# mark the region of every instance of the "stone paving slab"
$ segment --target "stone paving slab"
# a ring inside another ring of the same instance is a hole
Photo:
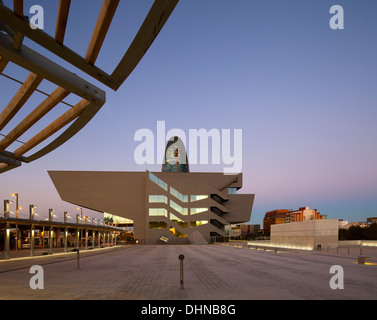
[[[219,245],[162,245],[158,246],[138,245],[124,248],[110,248],[100,254],[93,252],[80,258],[80,269],[76,268],[74,256],[70,255],[43,257],[16,261],[0,262],[0,300],[7,300],[173,300],[322,300],[377,299],[377,264],[365,265],[357,265],[356,254],[352,256],[346,253],[291,251],[277,252]],[[41,264],[44,271],[44,290],[32,290],[28,284],[32,276],[29,272],[30,266]],[[340,265],[344,271],[344,290],[334,290],[330,288],[329,282],[334,275],[329,272],[332,265]],[[184,290],[180,290],[179,254],[184,254]],[[377,257],[376,248],[366,249],[365,253]]]

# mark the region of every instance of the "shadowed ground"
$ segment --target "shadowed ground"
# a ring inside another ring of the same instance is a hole
[[[363,255],[368,256],[372,265],[357,265],[358,247],[351,248],[350,253],[344,248],[339,251],[284,251],[280,252],[257,250],[219,245],[187,245],[155,246],[142,245],[138,246],[106,248],[98,251],[82,253],[80,260],[80,269],[76,268],[75,253],[21,260],[0,261],[0,299],[46,299],[51,300],[55,299],[66,300],[70,299],[153,300],[215,300],[296,299],[377,299],[377,264],[377,248],[363,248]],[[42,265],[44,270],[44,290],[32,290],[28,284],[33,275],[28,271],[32,265]],[[341,265],[344,271],[344,290],[331,290],[329,283],[334,274],[329,274],[332,265]],[[180,290],[179,261],[177,257],[184,253],[184,290]]]

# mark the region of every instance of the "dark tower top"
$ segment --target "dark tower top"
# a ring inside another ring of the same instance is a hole
[[[187,154],[186,149],[182,140],[179,137],[175,136],[168,141],[165,151],[164,157],[164,161],[162,167],[162,172],[189,172],[189,166]]]

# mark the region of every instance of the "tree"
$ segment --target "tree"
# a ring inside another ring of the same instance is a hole
[[[364,232],[364,236],[366,240],[377,240],[377,223],[373,223],[363,230]]]
[[[340,229],[339,232],[339,240],[377,240],[377,223],[373,223],[373,224],[363,228],[359,226],[352,226],[348,229]]]

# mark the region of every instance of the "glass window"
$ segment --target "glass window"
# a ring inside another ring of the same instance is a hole
[[[176,223],[177,224],[181,227],[183,228],[187,228],[188,226],[188,222],[186,222],[175,216],[174,214],[170,213],[170,219],[171,221]]]
[[[156,176],[150,172],[149,173],[149,179],[158,185],[166,191],[168,191],[168,185],[163,181]]]
[[[109,220],[115,223],[130,224],[134,223],[132,222],[134,221],[123,217],[118,216],[108,213],[104,213],[104,221]]]
[[[228,188],[228,194],[237,194],[237,188]]]
[[[173,227],[170,227],[170,232],[178,238],[185,238],[189,235],[187,234],[183,234],[177,230]]]
[[[170,220],[176,222],[183,222],[183,220],[182,220],[178,217],[171,213],[170,214]]]
[[[193,215],[207,211],[208,211],[208,208],[191,208],[190,210],[190,214]]]
[[[163,208],[149,208],[149,216],[163,216],[168,217],[167,210]]]
[[[186,208],[184,208],[180,206],[176,203],[174,201],[170,200],[170,204],[171,208],[172,208],[176,211],[183,215],[188,215],[188,209]]]
[[[170,188],[170,193],[182,202],[188,202],[188,195],[184,195],[182,194],[178,191],[171,187]]]
[[[208,224],[208,221],[206,220],[202,220],[204,221],[191,221],[190,226],[192,227],[196,227],[202,225]]]
[[[208,197],[208,195],[191,195],[190,197],[190,201],[193,202],[201,200],[209,198]]]
[[[150,221],[149,224],[149,229],[166,229],[167,231],[167,224],[166,222],[156,221],[157,222],[153,221]]]
[[[166,203],[167,205],[168,201],[168,198],[166,196],[162,195],[149,195],[149,203]]]

